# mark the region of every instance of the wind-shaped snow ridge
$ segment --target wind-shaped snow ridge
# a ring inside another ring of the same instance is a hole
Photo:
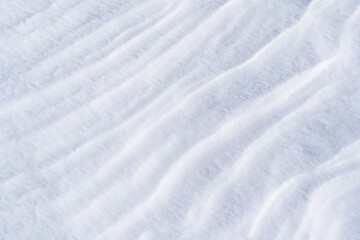
[[[0,3],[0,239],[55,239],[78,240],[86,239],[195,240],[266,240],[360,240],[360,0],[253,0],[249,1],[237,0],[123,0],[13,0]]]

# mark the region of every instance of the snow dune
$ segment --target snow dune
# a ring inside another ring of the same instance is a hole
[[[266,240],[360,240],[360,0],[198,0],[13,0],[0,3],[0,239],[44,239],[205,240]]]

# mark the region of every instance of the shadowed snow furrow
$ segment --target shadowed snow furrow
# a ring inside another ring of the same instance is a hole
[[[353,179],[360,178],[360,85],[359,81],[360,47],[360,0],[326,1],[219,0],[183,1],[149,0],[29,1],[17,0],[0,3],[0,239],[125,239],[157,240],[184,239],[188,240],[233,239],[296,239],[360,239],[360,184]]]

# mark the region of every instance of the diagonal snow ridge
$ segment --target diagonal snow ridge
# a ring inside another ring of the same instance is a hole
[[[49,239],[80,240],[84,239],[165,240],[271,240],[360,240],[360,18],[360,0],[253,0],[249,1],[239,0],[102,0],[13,0],[0,3],[0,239]]]

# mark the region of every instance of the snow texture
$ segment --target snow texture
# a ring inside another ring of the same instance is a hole
[[[0,5],[0,239],[9,240],[136,240],[360,240],[360,0],[30,0],[1,0]]]

